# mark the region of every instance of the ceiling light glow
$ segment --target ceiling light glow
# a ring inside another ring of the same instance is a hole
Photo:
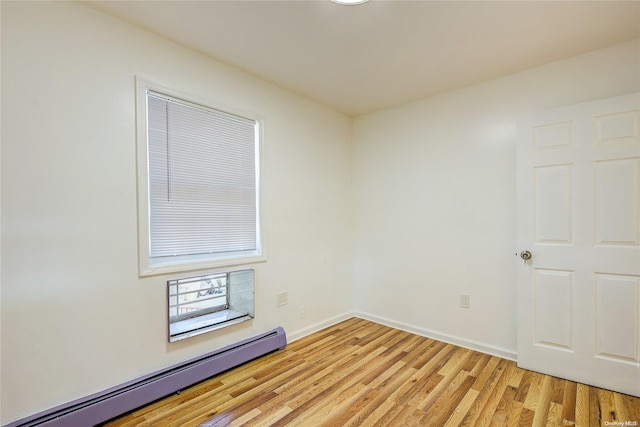
[[[337,4],[344,5],[356,5],[364,3],[370,0],[330,0],[333,2]]]

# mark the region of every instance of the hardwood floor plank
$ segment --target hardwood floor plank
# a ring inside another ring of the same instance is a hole
[[[403,358],[406,354],[402,351],[397,351],[397,354],[390,353],[385,357],[386,351],[379,355],[382,358],[383,362],[374,367],[370,368],[361,381],[364,384],[375,387],[374,383],[378,380],[381,380],[394,373],[397,368],[393,369],[396,365],[400,366],[404,365]]]
[[[456,348],[452,355],[442,367],[438,372],[439,375],[445,377],[453,372],[456,373],[462,370],[471,356],[473,352],[470,350]]]
[[[171,406],[164,411],[160,411],[144,416],[144,420],[138,424],[131,424],[138,426],[170,425],[173,418],[180,417],[183,411],[198,415],[199,411],[204,412],[217,407],[232,399],[227,393],[219,392],[219,388],[193,398],[178,406]]]
[[[248,412],[244,415],[238,418],[231,421],[230,426],[231,427],[237,427],[247,424],[245,423],[250,423],[255,417],[261,414],[261,411],[255,408]]]
[[[385,349],[379,348],[363,357],[357,352],[351,353],[336,364],[336,369],[326,375],[317,383],[317,387],[311,389],[289,401],[288,406],[292,407],[293,411],[283,418],[283,422],[292,422],[296,417],[303,416],[307,412],[309,417],[314,411],[313,407],[330,401],[343,390],[353,386],[358,379],[355,374],[358,367],[363,367]]]
[[[525,408],[535,412],[538,405],[538,402],[543,381],[545,376],[538,373],[532,372],[531,375],[531,380],[527,394],[523,404]]]
[[[446,390],[430,405],[425,406],[425,416],[422,421],[424,425],[426,425],[438,427],[444,425],[460,402],[462,400],[474,381],[473,377],[469,376],[467,372],[461,369],[453,380],[448,386]]]
[[[534,373],[530,371],[525,371],[521,379],[520,383],[516,384],[517,390],[516,394],[514,398],[519,402],[524,404],[530,388],[534,377]]]
[[[467,392],[464,396],[460,402],[454,409],[451,415],[444,425],[446,427],[452,427],[461,425],[469,410],[477,398],[480,392],[470,387]]]
[[[517,391],[516,386],[508,385],[504,392],[500,401],[492,418],[490,426],[495,427],[512,427],[518,425],[523,406],[522,403],[514,399]]]
[[[433,355],[438,353],[446,347],[446,343],[426,339],[420,342],[413,348],[408,351],[406,357],[402,360],[409,365],[417,369],[423,366]]]
[[[401,360],[399,360],[387,369],[380,373],[377,377],[370,381],[368,377],[363,380],[363,383],[368,385],[373,388],[377,389],[383,387],[383,384],[387,384],[390,380],[391,377],[397,377],[399,373],[403,370],[408,371],[406,364]],[[411,375],[415,370],[411,369]]]
[[[213,390],[217,390],[225,384],[219,381],[210,380],[192,387],[179,394],[174,394],[164,399],[151,404],[133,412],[121,418],[121,427],[129,427],[138,426],[147,421],[162,417],[173,408],[180,407],[184,407],[196,401],[197,398]]]
[[[399,407],[403,408],[395,414],[393,418],[389,420],[388,425],[399,426],[405,426],[410,427],[419,425],[419,421],[424,414],[418,409],[412,406],[405,405]]]
[[[434,388],[430,391],[426,397],[420,401],[415,406],[424,411],[427,411],[430,407],[434,405],[437,400],[450,389],[453,388],[453,393],[460,384],[455,384],[455,379],[458,378],[460,382],[464,381],[466,374],[461,369],[471,355],[471,351],[458,351],[454,354],[458,357],[452,357],[443,367],[439,372],[439,375],[444,375]]]
[[[206,401],[204,404],[192,407],[187,411],[175,411],[172,416],[164,420],[160,423],[157,422],[151,425],[165,425],[173,427],[180,427],[188,425],[197,425],[208,420],[216,421],[216,424],[229,425],[230,422],[244,415],[254,409],[254,407],[272,399],[276,396],[272,393],[265,393],[253,397],[250,401],[246,401],[239,399],[229,399],[220,404]]]
[[[285,394],[285,392],[294,393],[313,387],[318,387],[317,381],[319,381],[327,375],[331,374],[336,368],[341,360],[344,360],[345,356],[344,352],[338,352],[334,351],[329,355],[325,357],[315,361],[314,363],[307,363],[303,362],[303,374],[294,378],[290,381],[284,382],[275,389],[275,392],[279,394]],[[348,355],[347,357],[352,357]]]
[[[415,346],[419,342],[424,340],[424,338],[398,330],[394,330],[395,333],[393,337],[385,342],[385,346],[388,348],[387,351],[381,354],[382,357],[388,357],[390,353],[396,354],[400,352],[404,353],[405,355],[408,354],[409,350]]]
[[[376,342],[380,342],[386,340],[387,338],[395,333],[395,331],[375,328],[368,333],[368,334],[357,341],[356,345],[364,347],[371,343]]]
[[[577,384],[576,389],[575,418],[575,422],[577,426],[589,426],[589,418],[591,413],[590,408],[590,397],[589,386],[582,384]]]
[[[362,414],[357,417],[352,418],[362,419],[362,425],[372,426],[378,423],[381,418],[385,417],[392,407],[398,407],[400,406],[393,396],[398,388],[412,377],[416,371],[414,368],[406,366],[401,360],[395,365],[401,365],[394,375],[389,377],[381,383],[376,385],[374,381],[370,386],[375,386],[374,390],[378,393],[374,399],[365,407],[361,409]]]
[[[622,421],[618,414],[616,410],[615,404],[613,398],[613,392],[606,390],[597,390],[598,401],[603,422]]]
[[[315,355],[319,355],[331,353],[334,349],[339,347],[343,344],[345,340],[341,337],[334,335],[328,335],[323,337],[319,341],[310,343],[308,347],[296,350],[292,349],[297,357],[304,357],[311,358],[315,356]]]
[[[600,405],[598,399],[598,390],[592,387],[589,387],[589,406],[590,410],[589,419],[589,425],[594,427],[601,426],[605,421],[602,416]]]
[[[625,395],[621,395],[620,394],[622,401],[626,402],[626,406],[625,406],[629,413],[629,419],[632,421],[638,420],[638,425],[640,425],[640,401],[636,398],[632,396]]]
[[[437,426],[492,426],[499,427],[522,426],[603,426],[606,421],[640,422],[640,399],[520,369],[514,362],[380,325],[363,319],[352,318],[289,344],[286,348],[245,364],[111,421],[104,427],[158,427],[301,426],[306,427]]]
[[[479,358],[477,362],[469,372],[470,376],[477,378],[478,378],[485,368],[490,360],[492,360],[492,356],[491,356],[487,354],[482,354],[480,358]]]
[[[577,384],[572,381],[566,381],[562,404],[563,411],[562,415],[563,421],[567,421],[569,423],[575,423],[576,419],[576,402]]]
[[[617,416],[617,420],[622,421],[631,421],[633,420],[627,407],[624,401],[623,396],[619,393],[613,393],[613,400]]]
[[[547,416],[546,425],[553,426],[563,426],[562,415],[562,409],[561,404],[557,403],[550,399],[549,407],[547,411]]]
[[[427,397],[438,385],[444,379],[439,375],[421,375],[416,382],[404,385],[401,387],[402,393],[395,396],[396,401],[400,404],[410,406],[417,409]]]
[[[495,370],[499,363],[500,359],[496,357],[490,357],[487,363],[482,369],[479,373],[476,380],[471,387],[477,390],[482,390],[486,385],[489,380],[494,374]]]
[[[279,408],[274,407],[270,408],[267,412],[261,410],[261,414],[254,419],[252,425],[255,427],[266,427],[274,425],[278,420],[282,418],[286,415],[292,411],[288,406],[284,406]]]
[[[487,366],[494,366],[484,386],[480,390],[478,397],[469,410],[461,425],[468,426],[476,425],[476,421],[480,416],[485,406],[490,399],[495,388],[503,374],[505,367],[509,361],[495,357],[491,359],[496,359],[497,363],[495,365],[490,361]]]
[[[381,427],[395,425],[397,424],[392,424],[393,421],[399,413],[407,408],[407,405],[398,404],[394,401],[392,405],[390,405],[382,415],[377,419],[375,423],[371,424],[375,427]]]
[[[517,393],[517,389],[521,383],[524,376],[524,374],[528,371],[526,371],[522,369],[518,368],[512,370],[508,381],[508,385],[514,388],[514,389]],[[514,361],[512,366],[517,367],[517,365]],[[516,393],[514,393],[514,399]]]
[[[506,365],[502,374],[495,384],[493,392],[489,393],[483,408],[478,416],[476,421],[478,425],[489,425],[491,422],[498,406],[498,405],[508,386],[508,383],[511,377],[511,373],[517,369],[517,368],[514,362],[506,362]]]
[[[468,373],[472,373],[471,372],[478,362],[483,356],[483,354],[479,352],[475,351],[472,351],[472,353],[467,362],[462,368],[464,370],[468,372]],[[477,375],[473,375],[474,377]]]
[[[409,404],[416,407],[418,401],[427,395],[437,384],[443,378],[439,375],[435,374],[450,358],[455,348],[451,345],[447,345],[440,351],[435,354],[431,353],[431,358],[415,372],[411,379],[400,386],[397,391],[392,394],[391,398],[402,404]],[[415,363],[413,367],[418,367]]]
[[[382,417],[383,417],[393,408],[397,406],[392,400],[382,400],[379,405],[372,406],[370,412],[364,412],[366,408],[358,414],[350,419],[346,425],[350,427],[371,427],[377,425]]]
[[[556,377],[551,377],[551,394],[550,401],[562,405],[564,397],[564,392],[567,381],[560,379]]]
[[[336,387],[333,393],[307,408],[297,419],[292,421],[287,425],[294,426],[301,426],[310,425],[317,426],[325,424],[332,425],[332,418],[340,418],[345,415],[344,413],[350,411],[353,402],[366,395],[371,390],[367,387],[357,383],[347,383],[340,387]]]
[[[553,377],[545,376],[543,380],[539,395],[536,403],[535,414],[533,421],[533,425],[540,425],[547,424],[543,421],[546,420],[551,400],[552,378]]]
[[[343,401],[339,410],[334,412],[330,417],[323,421],[323,423],[328,425],[343,426],[352,425],[359,426],[358,414],[365,413],[364,409],[380,394],[379,390],[375,390],[368,387],[364,387],[362,392],[348,401]]]
[[[535,411],[529,410],[527,407],[526,409],[523,405],[523,409],[522,409],[520,418],[518,422],[518,427],[528,427],[533,425],[533,420],[535,415]]]

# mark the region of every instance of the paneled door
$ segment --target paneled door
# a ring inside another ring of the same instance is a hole
[[[523,368],[640,397],[640,93],[568,106],[536,114],[518,128],[518,249],[517,258],[518,268],[518,365]]]

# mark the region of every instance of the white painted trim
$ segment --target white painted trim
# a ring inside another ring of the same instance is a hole
[[[261,189],[261,179],[264,132],[265,121],[263,116],[236,108],[232,108],[192,94],[174,89],[165,84],[157,83],[137,74],[135,77],[136,125],[137,181],[138,231],[138,265],[140,277],[172,273],[188,272],[213,268],[224,268],[250,264],[262,263],[267,261],[267,252],[263,225],[265,221],[263,209],[263,197]],[[204,107],[224,112],[255,121],[257,125],[256,168],[257,179],[256,186],[257,195],[256,206],[258,216],[257,231],[258,251],[245,255],[230,255],[215,257],[184,257],[177,260],[170,260],[164,263],[160,262],[152,263],[149,257],[149,194],[147,126],[147,91],[152,91]]]
[[[507,349],[452,335],[440,333],[435,331],[404,323],[362,312],[355,312],[354,316],[377,323],[397,329],[458,346],[513,361],[517,361],[517,352],[514,350]]]
[[[290,333],[287,332],[287,342],[290,343],[305,337],[311,334],[349,319],[353,317],[359,317],[353,312],[349,311],[332,317],[326,320],[313,324],[301,329],[294,331]]]

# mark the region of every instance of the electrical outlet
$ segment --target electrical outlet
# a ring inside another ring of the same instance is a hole
[[[306,314],[306,310],[304,305],[300,305],[302,306],[299,306],[299,319],[304,319]]]
[[[464,294],[460,294],[459,297],[459,307],[462,308],[470,308],[470,295]]]
[[[282,291],[277,294],[277,307],[280,307],[288,304],[288,292],[286,291]]]

